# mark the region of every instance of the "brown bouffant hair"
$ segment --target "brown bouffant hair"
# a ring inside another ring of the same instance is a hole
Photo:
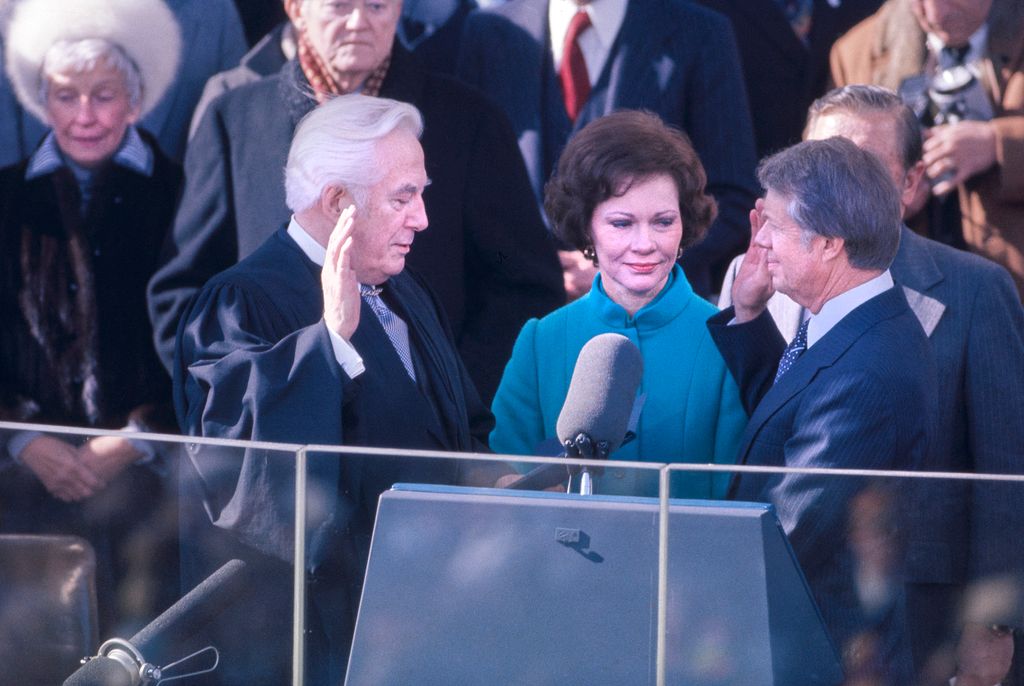
[[[634,183],[662,174],[670,176],[675,182],[679,196],[679,207],[683,228],[680,250],[701,241],[717,213],[716,202],[706,191],[706,173],[688,138],[682,131],[667,125],[656,115],[648,112],[626,110],[607,115],[588,124],[569,141],[560,158],[556,172],[546,185],[544,206],[556,237],[580,251],[592,247],[591,222],[596,206],[611,197],[624,195]]]

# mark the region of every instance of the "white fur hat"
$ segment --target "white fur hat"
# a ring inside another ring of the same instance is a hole
[[[140,107],[140,118],[150,111],[159,101],[175,78],[181,51],[181,32],[174,15],[162,0],[21,0],[16,3],[5,34],[5,57],[6,69],[16,95],[24,108],[46,122],[45,105],[40,99],[43,60],[47,52],[57,41],[101,38],[117,45],[134,61],[140,73],[143,89]]]

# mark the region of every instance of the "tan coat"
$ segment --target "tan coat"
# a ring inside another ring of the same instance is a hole
[[[992,168],[969,179],[959,190],[965,241],[972,250],[1005,266],[1011,272],[1024,298],[1024,3],[1019,0],[995,0],[989,18],[988,53],[983,65],[983,82],[993,104],[997,162]],[[853,28],[834,44],[830,58],[833,82],[839,86],[855,83],[872,83],[896,89],[903,78],[921,72],[926,59],[925,37],[911,12],[909,0],[888,0],[876,13]]]

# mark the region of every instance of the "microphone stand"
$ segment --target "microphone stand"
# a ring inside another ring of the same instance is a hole
[[[563,444],[564,451],[567,458],[580,458],[590,460],[607,460],[609,456],[609,443],[603,440],[595,442],[588,434],[580,432],[574,439],[566,439]],[[593,474],[587,465],[580,465],[580,494],[588,496],[593,494]],[[602,470],[599,467],[596,471],[598,476]],[[568,491],[571,492],[571,476]]]

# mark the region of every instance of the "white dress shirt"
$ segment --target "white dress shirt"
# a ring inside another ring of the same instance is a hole
[[[892,288],[894,284],[889,269],[878,276],[827,301],[822,307],[818,314],[810,317],[807,334],[807,349],[811,347],[852,311],[872,298]]]
[[[549,29],[554,68],[557,73],[562,61],[564,43],[572,17],[579,11],[586,11],[590,17],[592,26],[580,34],[578,42],[585,61],[591,86],[596,83],[610,54],[615,39],[623,23],[628,5],[628,0],[593,0],[583,5],[579,5],[573,0],[550,0],[548,10]]]

